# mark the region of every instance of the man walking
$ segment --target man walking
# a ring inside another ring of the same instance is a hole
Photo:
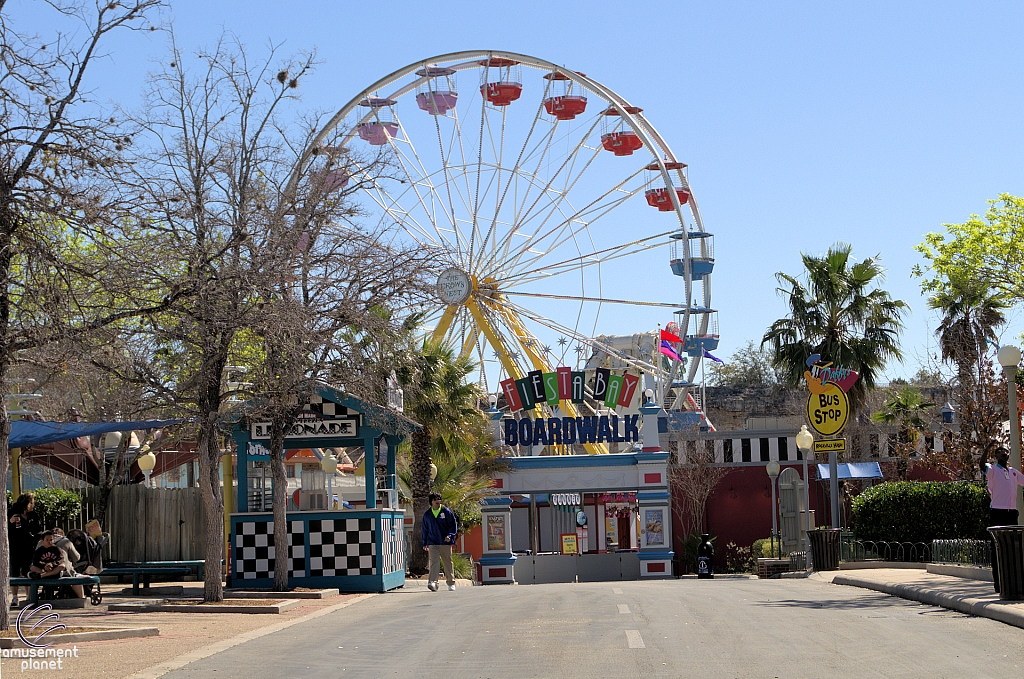
[[[452,558],[452,547],[458,532],[458,525],[454,512],[441,504],[441,494],[430,492],[429,499],[431,505],[422,518],[421,528],[423,549],[429,553],[429,564],[428,587],[431,591],[438,591],[439,561],[443,560],[445,573],[449,591],[455,591],[455,582]]]
[[[1018,525],[1018,512],[1016,508],[1017,487],[1024,486],[1024,473],[1008,466],[1009,452],[1006,448],[1000,447],[995,452],[996,464],[987,464],[987,452],[983,451],[980,463],[982,473],[985,477],[991,498],[990,509],[990,526]],[[989,535],[992,557],[992,570],[994,589],[999,592],[998,570],[993,538]]]

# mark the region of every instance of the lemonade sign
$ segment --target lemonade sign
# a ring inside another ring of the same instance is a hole
[[[858,373],[846,367],[835,366],[830,362],[823,363],[819,354],[815,354],[807,359],[808,370],[803,374],[808,385],[809,393],[806,408],[809,424],[820,436],[829,437],[840,435],[848,422],[850,411],[849,399],[846,393],[859,377]]]

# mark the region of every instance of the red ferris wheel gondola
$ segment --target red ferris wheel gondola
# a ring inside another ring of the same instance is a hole
[[[543,100],[543,104],[547,113],[562,121],[571,120],[585,111],[587,104],[587,98],[582,89],[574,83],[566,74],[554,72],[543,76],[552,83],[549,87],[549,96]]]
[[[482,75],[481,93],[489,103],[495,106],[506,106],[520,98],[523,88],[519,62],[508,58],[492,57],[478,62],[484,67]],[[491,69],[497,69],[497,79],[492,81],[490,73]]]
[[[603,148],[617,156],[627,156],[642,148],[644,144],[632,129],[621,130],[621,114],[615,107],[609,107],[604,113],[605,118],[602,126],[604,130],[601,139]],[[642,112],[642,108],[629,106],[624,108],[627,113],[632,115]],[[611,123],[615,118],[620,118],[619,122]]]

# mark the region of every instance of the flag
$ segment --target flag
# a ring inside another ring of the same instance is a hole
[[[722,364],[726,363],[721,359],[712,355],[711,353],[706,350],[703,350],[703,357],[710,359],[715,362]]]
[[[681,362],[682,360],[678,353],[673,349],[668,341],[662,340],[660,348],[660,352],[668,357]]]
[[[665,330],[660,330],[660,338],[663,342],[665,341],[675,343],[682,343],[683,341],[680,337]]]

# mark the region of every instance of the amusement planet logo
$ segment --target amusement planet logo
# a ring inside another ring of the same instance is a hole
[[[33,638],[29,638],[24,631],[25,627],[38,612],[52,610],[52,605],[48,603],[33,607],[27,606],[20,611],[16,623],[16,631],[19,638],[27,647],[37,649],[46,648],[54,642],[39,643],[43,637],[57,630],[65,630],[66,626],[60,622],[60,617],[58,613],[52,612],[44,616],[34,623],[28,630],[30,634],[34,634],[37,628],[51,620],[58,623],[41,632]]]
[[[71,648],[50,648],[54,641],[42,642],[45,636],[57,630],[65,630],[66,626],[60,622],[59,614],[51,612],[33,622],[33,618],[39,613],[52,610],[52,605],[47,603],[36,607],[28,606],[22,609],[17,618],[15,628],[18,637],[27,648],[10,648],[0,649],[0,658],[12,658],[21,659],[21,673],[30,670],[65,670],[63,663],[65,658],[78,657],[77,645]],[[57,623],[37,633],[37,629],[51,622]]]

